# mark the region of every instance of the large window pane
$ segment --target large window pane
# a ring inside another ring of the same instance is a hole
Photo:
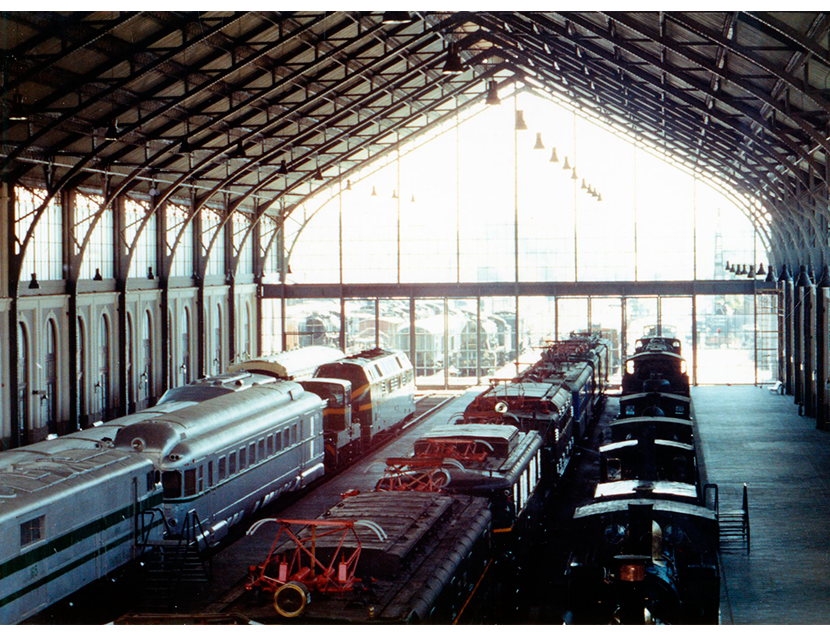
[[[345,307],[346,354],[352,354],[377,347],[376,342],[375,300],[346,300]]]
[[[314,345],[340,348],[340,306],[338,300],[322,299],[307,300],[289,299],[286,303],[286,350]]]
[[[609,341],[609,373],[616,381],[620,381],[622,329],[622,298],[591,298],[591,332]]]
[[[699,383],[755,383],[754,336],[754,296],[731,295],[697,296],[696,303],[698,338],[698,367],[697,378]]]
[[[558,340],[567,339],[572,331],[583,331],[588,329],[588,298],[559,298],[557,303],[558,329]]]
[[[658,322],[657,297],[648,297],[644,298],[632,297],[626,299],[626,331],[625,356],[631,356],[634,352],[636,340],[643,337],[650,337],[658,334]]]

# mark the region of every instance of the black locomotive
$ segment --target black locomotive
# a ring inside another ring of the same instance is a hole
[[[649,338],[639,342],[635,354],[627,361],[619,419],[607,427],[609,442],[599,448],[600,476],[592,498],[576,508],[571,529],[576,539],[565,573],[568,584],[568,622],[587,624],[718,624],[720,588],[718,562],[719,537],[716,486],[706,482],[694,436],[693,410],[679,341],[669,338]]]

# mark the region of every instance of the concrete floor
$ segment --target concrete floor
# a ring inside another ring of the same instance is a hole
[[[830,434],[815,430],[815,420],[800,416],[791,396],[781,396],[755,386],[708,386],[691,389],[709,481],[719,484],[721,511],[740,508],[742,483],[748,483],[751,530],[751,554],[737,549],[723,552],[721,619],[723,624],[748,625],[830,624]]]

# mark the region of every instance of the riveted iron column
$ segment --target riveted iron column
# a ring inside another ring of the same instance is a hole
[[[803,398],[802,402],[805,416],[815,416],[815,365],[816,353],[815,346],[816,308],[816,289],[808,274],[803,293],[803,347],[804,363],[803,386]]]
[[[784,264],[779,278],[783,305],[782,326],[783,337],[784,375],[784,383],[786,395],[795,395],[794,364],[794,290],[793,283],[788,266]]]
[[[830,265],[825,265],[816,292],[816,323],[815,327],[816,339],[816,428],[822,430],[830,430],[828,414],[828,362],[830,358],[828,354],[828,344],[830,332],[828,332],[828,315],[830,315]]]
[[[794,299],[794,324],[793,335],[794,349],[794,387],[795,403],[800,406],[799,413],[803,415],[805,391],[804,387],[805,379],[805,343],[804,339],[805,329],[805,295],[810,284],[809,276],[806,265],[801,265],[798,277],[795,284]]]

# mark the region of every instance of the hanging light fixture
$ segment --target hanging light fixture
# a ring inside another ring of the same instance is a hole
[[[377,196],[377,194],[375,186],[373,186],[372,189],[371,196]]]
[[[578,178],[577,173],[575,167],[574,167],[572,171],[571,179],[576,181]]]
[[[100,272],[100,268],[96,268],[95,275],[93,276],[93,280],[95,281],[99,281],[103,280],[103,278]]]
[[[347,179],[345,190],[346,191],[351,191],[352,189],[351,183],[349,179]]]
[[[232,159],[243,159],[248,158],[246,154],[241,141],[240,141],[231,152],[228,156]]]
[[[393,190],[392,197],[392,199],[398,199],[398,197],[396,191],[397,190]]]
[[[40,289],[40,286],[38,280],[37,282],[36,273],[32,271],[31,276],[31,280],[28,286],[29,289]]]
[[[586,186],[586,181],[584,177],[582,180],[582,182],[580,188],[580,189],[585,190],[589,189],[587,185]]]
[[[496,81],[489,81],[488,86],[487,95],[485,101],[486,105],[500,105],[501,101],[498,94]]]
[[[110,141],[114,141],[118,139],[119,133],[118,124],[117,119],[110,122],[105,131],[104,136],[105,140]]]
[[[187,136],[185,136],[182,141],[178,151],[179,154],[188,154],[193,152],[193,148]]]
[[[562,168],[564,170],[570,170],[571,168],[570,164],[569,163],[568,157],[566,155]]]
[[[747,272],[747,277],[751,279],[755,279],[755,268],[754,264],[749,266],[749,268]]]
[[[730,269],[730,262],[731,261],[727,260],[725,265],[725,269],[728,270]]]
[[[597,203],[602,202],[602,197],[600,192],[598,192],[597,197]]]
[[[283,175],[287,175],[288,171],[286,161],[285,159],[282,159],[279,167],[277,171],[278,174]]]
[[[147,279],[152,280],[156,279],[155,278],[152,266],[149,266],[148,269]]]
[[[22,95],[17,94],[13,96],[13,102],[9,105],[7,113],[7,119],[10,121],[28,121],[28,116],[23,107]]]
[[[545,149],[544,143],[543,143],[542,139],[541,132],[537,132],[535,145],[534,146],[533,150],[538,150]]]
[[[516,110],[515,119],[515,130],[520,131],[527,130],[528,128],[523,115],[523,110]]]
[[[313,176],[313,179],[317,181],[321,181],[325,179],[324,178],[320,169],[318,165],[315,170],[315,172]]]
[[[446,59],[442,74],[447,75],[456,75],[464,72],[465,68],[458,51],[458,46],[456,43],[452,43],[448,46]]]
[[[766,282],[776,282],[776,278],[774,270],[772,264],[770,263],[768,267],[767,275],[765,279]]]
[[[551,156],[549,161],[552,163],[556,163],[559,161],[558,159],[556,147],[553,147]]]
[[[411,198],[411,203],[415,203],[416,201],[414,193]]]
[[[761,263],[758,268],[756,275],[758,277],[766,276],[766,271],[763,263]]]

